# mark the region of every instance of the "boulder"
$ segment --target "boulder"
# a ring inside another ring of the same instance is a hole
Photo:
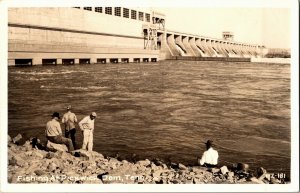
[[[229,171],[227,167],[228,166],[224,166],[220,168],[222,174],[224,175],[228,173]]]
[[[161,172],[162,171],[154,171],[156,172],[152,173],[152,177],[155,178],[160,178]]]
[[[97,159],[104,159],[104,156],[101,154],[95,151],[90,151],[93,157]]]
[[[174,169],[179,169],[179,165],[177,163],[171,162],[170,167]]]
[[[193,178],[193,183],[196,184],[203,184],[205,182],[203,182],[199,179]]]
[[[141,160],[136,163],[137,164],[141,166],[147,167],[147,166],[151,164],[151,162],[147,159],[145,160]]]
[[[18,142],[22,139],[22,135],[20,134],[17,135],[17,136],[12,139],[13,143],[18,144]]]
[[[8,136],[8,140],[7,138],[9,144],[10,142],[11,144],[12,140],[10,136],[9,134]]]
[[[180,184],[182,182],[178,179],[172,179],[170,182],[174,184]]]
[[[249,165],[244,163],[238,163],[237,166],[237,170],[243,172],[248,172],[249,168]]]
[[[280,180],[273,177],[273,178],[270,179],[270,183],[273,184],[281,184],[281,181]]]
[[[255,176],[258,180],[262,180],[266,177],[267,171],[262,167],[261,167],[257,169],[256,172],[256,176]]]
[[[211,171],[213,174],[221,172],[220,171],[220,169],[216,168],[212,168]]]
[[[157,166],[163,166],[164,163],[159,159],[157,158],[156,157],[153,161],[153,163]]]
[[[77,149],[79,150],[75,150],[71,152],[71,156],[72,155],[76,157],[82,157],[86,159],[87,160],[95,160],[96,158],[98,159],[102,159],[100,160],[104,159],[104,156],[103,155],[98,153],[98,152],[93,151],[89,151],[81,149]]]
[[[150,165],[150,168],[153,170],[157,170],[157,168],[156,164],[152,162]]]
[[[162,164],[163,169],[167,169],[168,168],[166,164]]]
[[[32,156],[33,152],[31,151],[26,151],[24,154],[29,157]]]
[[[228,176],[229,178],[233,178],[234,176],[234,172],[228,172]]]
[[[250,178],[250,181],[256,184],[265,184],[262,180],[255,178],[257,177],[254,177]]]
[[[40,169],[34,171],[34,173],[38,176],[46,175],[44,174],[47,173],[42,170],[38,170]]]
[[[184,165],[180,163],[179,164],[178,166],[180,170],[187,170],[188,168]]]
[[[12,155],[9,159],[9,165],[11,165],[15,166],[16,165],[21,167],[21,166],[25,165],[25,161],[18,155],[14,154],[16,155]]]
[[[57,144],[52,142],[48,140],[47,143],[46,148],[50,151],[68,151],[68,149],[66,145],[62,144]]]
[[[49,159],[53,159],[51,158],[55,157],[55,154],[52,152],[48,152],[45,157],[45,158]]]
[[[41,163],[38,161],[33,161],[29,164],[31,165],[25,170],[26,175],[28,175],[34,173],[34,171],[40,169],[41,167]]]
[[[153,177],[153,181],[155,182],[159,182],[160,181],[160,177]]]
[[[58,151],[54,153],[54,157],[59,159],[63,161],[73,160],[74,158],[71,154],[64,151]],[[46,155],[45,156],[46,158]]]
[[[29,151],[32,150],[32,144],[31,146],[30,141],[26,141],[23,146],[25,150],[25,151]]]
[[[192,171],[199,174],[203,174],[205,170],[206,172],[207,168],[199,166],[194,166],[193,168],[192,166]]]
[[[57,166],[58,167],[54,162],[51,162],[48,166],[47,168],[49,172],[54,172],[52,171],[56,170]]]
[[[43,159],[44,157],[44,156],[41,152],[37,151],[33,151],[32,154],[32,156],[34,156],[38,158]]]

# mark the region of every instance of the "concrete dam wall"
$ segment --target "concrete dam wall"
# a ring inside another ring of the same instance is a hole
[[[262,53],[262,46],[246,44],[227,40],[204,37],[197,35],[168,31],[165,27],[165,15],[148,9],[141,10],[117,7],[74,7],[72,8],[9,8],[8,23],[8,65],[28,65],[51,64],[73,64],[135,62],[155,62],[159,60],[171,59],[177,56],[187,57],[191,58],[196,57],[243,58],[260,57]]]

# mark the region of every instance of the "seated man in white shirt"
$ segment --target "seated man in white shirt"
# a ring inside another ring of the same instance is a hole
[[[218,162],[218,152],[212,148],[213,142],[214,141],[209,140],[205,143],[206,145],[206,149],[207,149],[203,154],[201,159],[198,159],[198,163],[202,166],[209,167],[213,167],[217,166]]]

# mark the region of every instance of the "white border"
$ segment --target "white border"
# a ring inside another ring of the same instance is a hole
[[[40,192],[44,191],[59,192],[120,192],[124,191],[137,192],[172,192],[222,192],[226,191],[235,192],[258,191],[263,192],[267,191],[276,192],[299,191],[299,116],[299,47],[299,14],[299,5],[297,0],[242,0],[166,0],[162,1],[156,0],[130,1],[131,0],[121,1],[108,1],[82,0],[78,1],[62,0],[35,1],[13,0],[0,0],[0,40],[1,44],[0,51],[0,98],[1,96],[0,108],[1,150],[1,192]],[[55,7],[58,5],[62,7],[85,6],[92,6],[99,3],[103,6],[116,6],[139,7],[193,7],[197,6],[206,7],[262,7],[285,8],[291,8],[292,12],[291,33],[292,41],[291,88],[291,127],[292,143],[291,184],[281,185],[261,185],[245,184],[223,185],[214,184],[202,185],[134,185],[113,184],[97,185],[81,185],[75,184],[69,185],[51,184],[47,185],[41,184],[36,185],[18,184],[7,184],[7,122],[8,118],[7,113],[7,47],[8,43],[7,32],[7,7]]]

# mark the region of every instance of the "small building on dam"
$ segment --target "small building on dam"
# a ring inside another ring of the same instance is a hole
[[[162,13],[144,8],[145,9],[136,9],[117,7],[75,7],[69,8],[65,7],[53,8],[9,8],[8,15],[8,66],[27,65],[39,65],[74,64],[107,63],[150,62],[155,62],[161,60],[179,58],[211,60],[220,60],[235,59],[239,60],[248,59],[252,57],[261,57],[265,50],[264,46],[233,41],[233,32],[224,32],[222,39],[204,37],[200,35],[182,33],[174,31],[170,31],[165,28],[166,16]]]

